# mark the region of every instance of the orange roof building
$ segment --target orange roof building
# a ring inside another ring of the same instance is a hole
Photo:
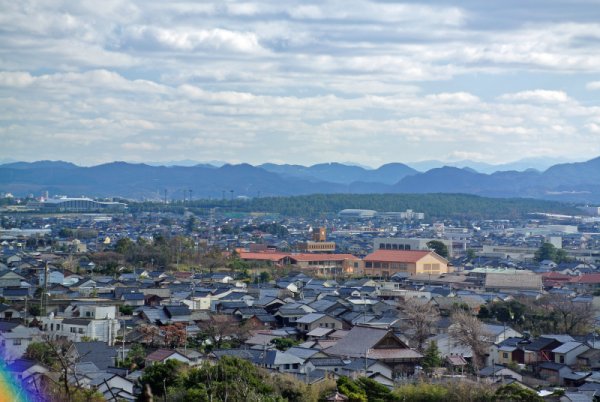
[[[308,253],[296,253],[266,252],[253,252],[239,251],[239,258],[246,261],[256,261],[269,262],[275,266],[295,265],[302,270],[310,270],[314,275],[321,276],[332,277],[335,275],[361,273],[363,265],[361,259],[351,254]]]
[[[449,272],[448,261],[434,252],[433,251],[419,250],[410,251],[406,250],[378,250],[368,255],[363,259],[364,265],[364,274],[371,276],[389,277],[397,273],[404,273],[410,276],[420,274],[441,275]]]

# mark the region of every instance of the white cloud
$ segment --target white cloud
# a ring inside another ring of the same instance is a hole
[[[508,94],[505,94],[499,97],[499,99],[509,101],[539,102],[566,102],[570,101],[569,95],[562,91],[558,91],[537,89],[535,90],[531,90]]]
[[[593,82],[588,82],[586,85],[586,89],[591,90],[600,90],[600,81],[591,81]]]
[[[0,72],[0,86],[11,87],[25,87],[31,84],[34,80],[32,76],[27,72],[8,72]]]
[[[148,26],[134,26],[127,30],[127,40],[131,40],[134,45],[143,47],[157,45],[169,49],[181,51],[193,51],[201,49],[208,50],[221,50],[248,53],[259,52],[266,51],[259,44],[257,35],[251,32],[237,32],[225,29],[216,28],[212,29],[170,29]]]
[[[442,158],[451,154],[495,162],[514,159],[530,150],[578,158],[600,152],[597,139],[599,102],[579,101],[582,89],[572,85],[572,74],[600,72],[600,26],[575,7],[527,4],[522,14],[509,4],[501,7],[482,2],[407,4],[363,0],[222,1],[187,2],[106,0],[101,8],[94,1],[42,2],[25,0],[7,3],[0,14],[0,120],[0,157],[74,159],[93,154],[97,161],[128,158],[215,159],[260,162],[271,159],[283,148],[291,163],[309,163],[330,160],[351,160],[370,165],[421,158]],[[600,90],[599,80],[586,83],[586,90]]]

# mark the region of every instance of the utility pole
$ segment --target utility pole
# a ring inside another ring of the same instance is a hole
[[[40,315],[45,317],[46,313],[45,308],[45,303],[47,307],[47,303],[48,302],[44,303],[47,296],[48,273],[48,263],[46,260],[44,270],[44,280],[43,289],[42,293],[40,297]]]
[[[124,347],[125,349],[125,328],[126,330],[125,320],[121,320],[123,324],[123,328],[122,343],[122,362],[124,362],[125,356]]]

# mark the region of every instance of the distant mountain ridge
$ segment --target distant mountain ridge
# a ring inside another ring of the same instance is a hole
[[[119,197],[138,199],[162,200],[166,189],[168,199],[188,197],[190,189],[194,198],[228,198],[242,196],[252,197],[344,193],[368,194],[373,193],[461,193],[495,197],[523,197],[575,202],[600,203],[600,157],[584,162],[556,164],[541,172],[536,170],[514,171],[501,171],[490,174],[480,173],[470,168],[460,168],[447,166],[431,169],[422,173],[402,163],[390,163],[375,169],[337,163],[327,163],[310,166],[266,164],[255,166],[245,164],[216,166],[208,165],[182,166],[154,166],[121,162],[115,162],[89,167],[81,167],[68,162],[57,161],[17,162],[0,165],[0,192],[10,192],[16,195],[40,194],[44,191],[54,194],[63,194],[72,196]]]
[[[328,163],[318,164],[307,167],[299,165],[280,165],[268,163],[257,166],[258,167],[285,177],[293,177],[311,180],[325,181],[342,184],[350,184],[354,182],[379,183],[392,185],[408,175],[417,174],[417,171],[402,163],[392,163],[383,165],[377,169],[367,169],[354,165],[347,165],[339,163]]]

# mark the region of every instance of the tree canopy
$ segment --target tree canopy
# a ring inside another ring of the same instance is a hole
[[[535,253],[534,258],[536,262],[540,262],[546,260],[550,260],[558,264],[562,262],[568,261],[569,259],[565,250],[557,248],[551,243],[543,243],[539,249]]]
[[[431,249],[433,249],[434,252],[443,257],[446,258],[448,257],[449,253],[447,246],[441,241],[437,240],[432,240],[427,243],[427,247]]]

